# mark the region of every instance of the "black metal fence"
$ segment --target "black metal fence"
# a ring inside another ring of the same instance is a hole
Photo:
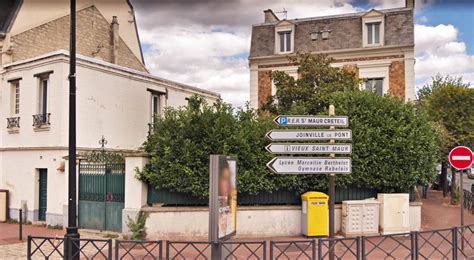
[[[474,193],[470,192],[472,191],[464,190],[463,193],[463,207],[468,210],[472,213],[474,213]]]
[[[117,260],[132,259],[227,259],[254,259],[259,260],[272,259],[352,259],[361,260],[384,259],[410,259],[414,260],[427,259],[474,259],[474,225],[466,225],[466,226],[435,230],[400,234],[329,239],[325,238],[284,241],[280,240],[262,241],[231,241],[219,243],[179,241],[137,241],[117,240],[112,244],[112,240],[98,239],[69,239],[49,237],[38,237],[28,236],[27,249],[27,259],[73,259],[75,255],[82,259],[113,259]],[[80,249],[74,256],[63,251],[65,245],[70,248],[74,246]]]

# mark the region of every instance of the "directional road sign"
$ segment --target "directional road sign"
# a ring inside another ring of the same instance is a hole
[[[449,159],[451,166],[459,170],[463,170],[468,168],[472,165],[474,158],[473,153],[468,147],[462,146],[458,146],[451,150],[449,155]]]
[[[274,157],[266,166],[271,169],[274,173],[279,174],[328,174],[332,173],[339,174],[351,174],[351,158],[328,158],[306,157]]]
[[[332,154],[330,153],[337,154],[351,154],[352,150],[351,144],[330,144],[308,143],[272,143],[266,147],[266,150],[272,153],[277,154]]]
[[[278,115],[274,120],[275,123],[282,126],[327,126],[325,127],[331,126],[346,127],[350,124],[347,116],[296,116]]]
[[[273,141],[299,141],[320,140],[352,140],[352,134],[351,130],[286,130],[272,130],[267,133],[266,137]]]

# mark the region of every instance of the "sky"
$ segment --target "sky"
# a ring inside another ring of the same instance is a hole
[[[229,102],[236,106],[243,106],[249,99],[249,74],[248,59],[252,24],[260,23],[264,20],[263,10],[271,8],[279,17],[283,18],[282,10],[286,10],[288,19],[357,12],[372,9],[404,7],[406,0],[253,0],[132,0],[137,14],[137,21],[146,65],[152,74],[169,79],[220,93],[225,102]],[[465,82],[474,82],[474,0],[416,0],[415,25],[415,54],[416,58],[415,77],[417,88],[429,83],[432,77],[438,74],[442,75],[461,76]]]

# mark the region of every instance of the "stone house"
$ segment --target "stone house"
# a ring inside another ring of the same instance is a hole
[[[0,188],[10,192],[9,217],[18,218],[18,210],[23,207],[29,221],[43,221],[50,225],[65,225],[67,218],[67,173],[68,133],[69,13],[69,1],[57,0],[46,1],[26,0],[1,0],[0,8]],[[189,97],[195,94],[203,95],[211,103],[219,98],[219,94],[155,76],[149,73],[144,63],[133,7],[128,0],[77,0],[77,150],[81,153],[100,148],[99,141],[104,136],[107,141],[106,149],[114,151],[131,152],[139,150],[146,138],[154,115],[159,114],[168,106],[176,107],[186,105]]]
[[[414,100],[415,96],[414,79],[414,0],[406,0],[406,7],[382,10],[370,10],[365,12],[287,20],[281,20],[270,10],[264,11],[265,18],[263,23],[252,25],[251,47],[249,56],[250,76],[250,102],[252,107],[257,108],[262,106],[267,100],[276,91],[271,78],[272,71],[283,71],[297,78],[297,67],[289,62],[288,57],[300,53],[324,53],[335,59],[333,66],[355,71],[357,76],[367,80],[361,85],[361,89],[369,89],[381,95],[386,94],[397,96],[406,101]]]

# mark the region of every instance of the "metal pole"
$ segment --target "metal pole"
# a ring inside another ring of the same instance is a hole
[[[19,240],[22,241],[22,232],[23,234],[22,230],[23,220],[22,214],[22,210],[20,207],[19,212]]]
[[[462,170],[458,172],[460,172],[459,182],[460,180],[460,191],[461,189],[460,196],[460,202],[461,208],[460,206],[461,212],[460,218],[461,226],[464,226],[464,216],[463,211],[464,213],[464,207],[463,202],[464,200],[463,195],[464,197],[463,180],[463,170]]]
[[[70,0],[70,58],[69,89],[69,138],[68,183],[68,226],[66,230],[65,239],[68,240],[72,238],[79,238],[79,235],[77,227],[76,214],[76,200],[77,202],[76,193],[76,0]],[[75,256],[74,259],[79,259],[78,249],[79,251],[79,243],[66,243],[70,245],[65,247],[66,255],[70,255]]]
[[[464,251],[464,198],[463,179],[463,174],[464,170],[461,170],[460,173],[459,182],[460,180],[460,191],[461,189],[460,196],[460,211],[461,232],[461,249],[463,253]]]
[[[328,192],[329,198],[329,238],[333,239],[335,235],[335,228],[334,230],[335,221],[335,174],[329,174],[329,188]],[[331,239],[329,242],[329,259],[334,259],[334,251],[333,242]],[[329,116],[335,116],[335,108],[332,104],[329,107]],[[335,154],[330,154],[330,157],[333,158],[335,157]],[[335,143],[335,140],[330,140],[330,143]],[[335,129],[335,127],[331,125],[330,129]]]

